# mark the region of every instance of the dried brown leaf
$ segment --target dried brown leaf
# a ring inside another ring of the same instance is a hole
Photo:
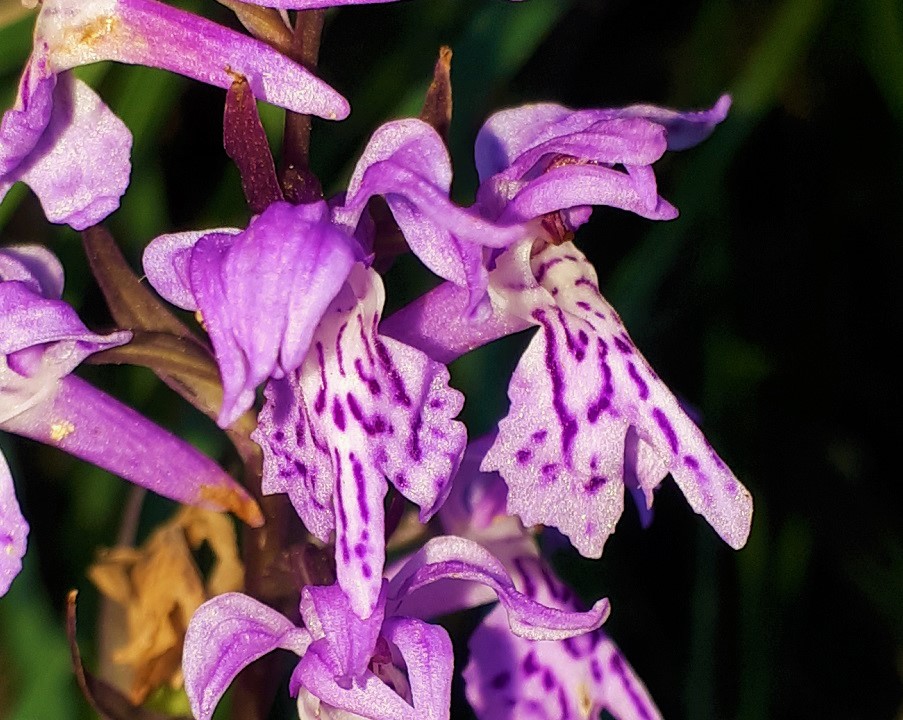
[[[124,607],[127,642],[113,652],[113,662],[129,667],[131,674],[129,697],[134,704],[142,703],[153,690],[164,685],[181,687],[181,651],[187,625],[197,607],[215,594],[242,589],[244,578],[233,525],[227,516],[199,508],[185,507],[152,534],[140,549],[121,547],[103,551],[88,572],[88,576],[103,594]],[[206,542],[215,560],[207,580],[202,577],[192,552],[197,550]]]

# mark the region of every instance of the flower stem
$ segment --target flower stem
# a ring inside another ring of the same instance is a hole
[[[287,111],[284,129],[282,167],[280,179],[286,199],[296,203],[308,202],[322,197],[322,190],[319,181],[311,172],[309,166],[311,126],[311,116]],[[297,12],[291,49],[289,57],[313,72],[317,66],[326,10],[310,10]]]

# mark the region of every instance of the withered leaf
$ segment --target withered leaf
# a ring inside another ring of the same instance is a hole
[[[232,523],[226,515],[193,507],[184,507],[168,522],[157,529],[140,548],[119,547],[104,551],[88,572],[88,576],[101,592],[124,608],[126,644],[113,651],[113,662],[127,666],[131,675],[129,698],[135,705],[143,702],[153,690],[164,685],[176,688],[181,686],[181,650],[188,623],[196,608],[214,595],[242,589],[244,577]],[[193,555],[205,542],[213,554],[213,564],[205,582]]]

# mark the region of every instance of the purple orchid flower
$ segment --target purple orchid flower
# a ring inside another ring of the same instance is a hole
[[[572,111],[553,105],[528,106],[496,114],[484,125],[477,142],[477,163],[481,176],[478,206],[488,218],[533,223],[533,232],[492,260],[488,288],[493,312],[479,323],[465,317],[473,301],[467,290],[445,283],[382,323],[383,333],[420,348],[436,361],[446,362],[496,338],[534,326],[539,328],[517,367],[508,389],[512,405],[482,466],[499,472],[509,486],[508,509],[528,524],[542,523],[559,528],[584,555],[598,558],[622,511],[624,487],[641,490],[650,508],[654,490],[669,472],[695,510],[734,548],[742,547],[749,533],[753,501],[631,341],[616,312],[600,294],[594,269],[569,240],[573,230],[588,218],[591,204],[607,204],[661,220],[675,217],[676,210],[658,195],[651,163],[668,148],[681,149],[703,140],[726,115],[730,98],[724,97],[709,111],[682,113],[641,105],[620,110]]]
[[[463,538],[447,536],[430,540],[390,581],[382,581],[379,601],[369,617],[362,620],[352,607],[352,602],[338,585],[305,587],[300,606],[304,628],[298,628],[278,612],[238,592],[219,596],[202,605],[192,618],[186,634],[183,661],[184,682],[195,718],[208,720],[229,684],[242,668],[278,647],[293,651],[302,657],[292,676],[290,691],[298,695],[301,717],[349,717],[342,712],[371,720],[440,720],[448,717],[453,659],[450,640],[445,630],[399,612],[402,602],[437,581],[452,580],[484,583],[497,595],[516,635],[533,639],[563,639],[595,630],[607,618],[608,602],[602,599],[587,613],[552,609],[519,593],[500,562],[479,545]]]
[[[376,608],[384,562],[384,500],[388,477],[400,492],[421,506],[424,520],[432,516],[444,498],[466,443],[464,426],[453,420],[464,402],[460,394],[448,387],[448,370],[416,350],[377,334],[385,294],[379,276],[355,260],[363,254],[357,242],[330,219],[325,201],[304,205],[273,203],[243,231],[166,235],[150,243],[143,262],[150,282],[165,298],[186,309],[199,309],[214,345],[225,388],[220,424],[225,426],[252,404],[255,386],[268,379],[266,402],[253,438],[264,450],[263,492],[288,494],[306,527],[325,543],[335,529],[338,578],[362,618]]]
[[[71,307],[59,299],[63,288],[63,270],[57,259],[43,248],[23,246],[0,249],[0,429],[50,444],[160,494],[184,503],[211,508],[232,510],[251,523],[260,524],[262,519],[255,503],[236,482],[207,457],[122,404],[69,373],[90,354],[129,342],[131,333],[124,331],[103,335],[92,333],[83,325]],[[0,590],[3,594],[20,568],[28,527],[19,510],[6,462],[0,462]]]
[[[66,70],[105,59],[166,69],[226,89],[238,75],[246,77],[256,97],[294,111],[334,119],[345,118],[349,110],[347,102],[338,93],[306,70],[264,43],[155,0],[43,0],[35,27],[34,48],[21,80],[15,106],[4,114],[0,130],[0,201],[14,183],[21,180],[35,190],[49,220],[81,230],[100,221],[116,209],[129,181],[131,136],[127,128],[86,84],[71,77]]]
[[[371,196],[384,195],[407,238],[427,258],[432,244],[462,236],[467,244],[487,236],[502,245],[524,234],[519,224],[498,228],[474,212],[456,207],[447,197],[451,178],[447,152],[435,131],[422,121],[410,120],[386,124],[373,135],[354,174],[348,192],[329,209],[324,201],[295,206],[275,201],[243,231],[233,229],[163,236],[149,244],[143,264],[151,284],[175,305],[200,312],[214,345],[225,389],[219,421],[224,427],[252,405],[256,386],[270,378],[255,439],[264,450],[264,493],[288,493],[306,527],[325,543],[335,530],[338,579],[361,617],[367,617],[377,605],[384,559],[384,498],[390,481],[403,495],[419,505],[424,523],[442,504],[466,443],[465,428],[453,419],[462,408],[463,396],[448,387],[448,370],[412,347],[380,336],[378,330],[385,294],[379,275],[364,266],[368,224],[361,219]],[[435,257],[434,268],[466,287],[469,275],[461,270],[461,256]]]
[[[618,720],[658,720],[661,716],[647,691],[613,641],[600,628],[585,635],[559,641],[535,641],[512,634],[500,608],[496,607],[482,621],[469,640],[470,660],[463,673],[466,694],[479,720],[502,720],[515,717],[554,719],[573,717],[592,718],[605,709]],[[574,611],[580,609],[575,597],[541,558],[536,541],[517,518],[506,514],[507,487],[499,474],[479,472],[479,465],[495,438],[490,435],[470,444],[450,494],[439,515],[444,530],[478,542],[500,560],[513,577],[517,577],[531,598],[547,606]],[[431,598],[440,602],[401,606],[400,611],[427,618],[451,610],[457,593],[457,607],[474,606],[495,599],[485,594],[437,584]]]

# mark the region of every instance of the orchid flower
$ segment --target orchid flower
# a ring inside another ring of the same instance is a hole
[[[300,717],[358,717],[374,720],[438,720],[448,718],[453,660],[451,643],[444,629],[404,615],[398,610],[405,598],[423,591],[436,581],[450,580],[478,582],[487,585],[497,595],[515,634],[535,640],[568,638],[597,629],[608,615],[608,600],[601,600],[585,613],[548,608],[518,591],[500,562],[478,544],[463,538],[447,536],[431,539],[391,580],[381,582],[378,604],[368,618],[361,619],[340,586],[307,586],[302,592],[300,607],[304,628],[298,628],[278,612],[243,594],[231,593],[219,596],[202,605],[192,618],[186,634],[183,663],[186,690],[196,720],[208,720],[231,681],[247,664],[280,647],[302,656],[291,678],[290,691],[299,695]]]
[[[463,673],[466,695],[480,720],[500,720],[513,717],[548,718],[594,718],[604,709],[618,720],[654,720],[661,717],[647,691],[613,641],[600,628],[585,635],[559,641],[533,641],[511,633],[502,610],[497,606],[483,619],[469,640],[470,660]],[[511,575],[520,579],[526,593],[546,606],[575,611],[580,607],[573,595],[541,557],[535,540],[518,519],[505,513],[507,487],[499,474],[479,472],[479,464],[495,438],[488,436],[470,444],[450,494],[438,516],[445,531],[476,541],[499,559]],[[459,609],[495,599],[482,592],[452,587],[444,587],[434,586],[433,603],[403,604],[400,610],[418,617],[431,617],[451,610],[457,593]]]
[[[256,386],[270,378],[255,440],[264,450],[263,492],[288,494],[306,527],[325,543],[335,529],[337,577],[361,617],[367,617],[377,605],[384,561],[384,498],[390,481],[400,493],[419,505],[424,523],[443,502],[466,442],[465,427],[453,420],[463,405],[462,395],[448,387],[448,370],[413,347],[380,336],[378,331],[385,295],[380,276],[363,264],[369,240],[362,217],[367,200],[374,195],[384,195],[407,238],[427,256],[432,240],[452,239],[452,232],[470,242],[486,235],[509,244],[524,231],[518,224],[498,228],[475,213],[455,206],[448,198],[450,162],[438,134],[422,121],[410,120],[387,124],[378,130],[366,148],[345,196],[333,202],[332,210],[322,201],[295,206],[278,200],[252,220],[247,230],[228,229],[163,236],[150,243],[143,262],[149,281],[166,299],[186,309],[199,311],[211,337],[224,384],[224,401],[218,421],[225,427],[252,405]],[[461,257],[436,258],[435,268],[452,275]],[[465,286],[468,278],[463,272],[453,278]]]
[[[33,51],[23,74],[14,107],[5,113],[0,128],[0,201],[14,183],[21,180],[36,192],[49,220],[80,230],[99,222],[116,209],[129,181],[131,136],[127,128],[87,85],[65,71],[105,59],[169,70],[226,89],[238,76],[245,76],[256,97],[297,112],[335,119],[345,118],[349,111],[348,104],[336,91],[266,44],[179,9],[151,0],[43,0],[35,26]]]
[[[233,510],[253,524],[261,523],[260,510],[242,488],[210,459],[116,400],[69,373],[90,354],[128,342],[132,335],[124,330],[101,336],[91,332],[83,325],[71,307],[59,299],[63,288],[63,267],[50,252],[38,247],[21,246],[0,249],[0,429],[50,444],[167,497],[203,507]],[[0,594],[5,593],[20,567],[28,528],[18,508],[7,464],[0,460]]]
[[[539,523],[558,527],[585,556],[598,557],[623,510],[624,487],[641,492],[650,508],[654,490],[669,472],[696,512],[702,514],[731,547],[742,547],[749,532],[752,499],[636,348],[615,311],[601,295],[594,269],[570,241],[574,229],[586,220],[593,204],[613,205],[659,220],[673,218],[677,211],[658,194],[651,165],[667,148],[682,149],[704,139],[727,112],[730,100],[724,96],[711,110],[683,113],[640,105],[620,110],[572,111],[553,105],[528,106],[496,114],[483,127],[477,141],[477,164],[481,177],[477,206],[487,218],[533,224],[533,231],[491,260],[488,287],[493,312],[480,322],[466,317],[473,300],[467,291],[448,282],[384,321],[381,332],[421,349],[437,361],[448,362],[475,347],[531,326],[539,328],[518,364],[508,389],[512,405],[481,468],[498,471],[509,485],[508,508],[528,525]]]
[[[242,231],[165,236],[152,242],[145,253],[145,269],[152,284],[169,300],[188,309],[199,309],[212,339],[226,389],[220,423],[225,425],[252,403],[254,386],[270,377],[255,439],[264,450],[263,492],[288,494],[308,530],[325,542],[335,529],[338,579],[363,618],[375,609],[384,559],[384,501],[388,477],[400,492],[421,506],[424,520],[431,516],[444,498],[466,442],[464,426],[452,420],[464,402],[460,394],[449,388],[446,368],[399,342],[379,337],[377,329],[385,296],[379,275],[354,260],[360,247],[329,220],[324,202],[295,206],[277,201]]]

